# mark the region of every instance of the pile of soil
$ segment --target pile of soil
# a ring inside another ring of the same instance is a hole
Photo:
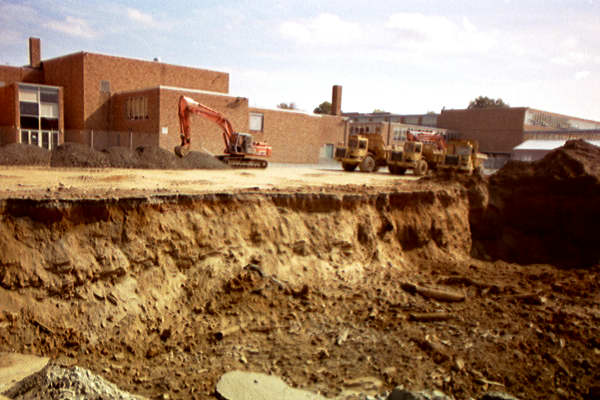
[[[49,151],[38,146],[17,143],[13,143],[0,147],[0,165],[19,165],[42,166],[49,166],[52,153]]]
[[[0,148],[0,165],[20,165],[87,168],[124,168],[147,169],[229,169],[229,166],[207,153],[195,151],[190,152],[185,158],[180,158],[168,150],[154,146],[141,146],[134,150],[124,147],[111,147],[101,151],[97,151],[86,145],[69,142],[59,146],[51,152],[37,146],[21,144],[10,144]]]
[[[600,259],[600,247],[597,240],[597,228],[600,224],[600,148],[581,140],[571,140],[564,146],[549,153],[542,159],[534,163],[510,162],[489,179],[489,202],[482,216],[471,226],[475,242],[478,254],[525,264],[538,263],[549,263],[572,267],[595,265]]]
[[[89,146],[77,143],[64,143],[52,151],[51,166],[54,167],[81,167],[102,168],[110,166],[108,159],[104,153],[96,151],[89,147]]]

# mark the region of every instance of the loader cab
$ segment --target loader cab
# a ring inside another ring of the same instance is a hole
[[[421,157],[422,152],[423,148],[423,144],[420,142],[407,141],[404,145],[404,156],[406,160],[413,161],[420,159]]]
[[[253,137],[251,134],[239,132],[236,132],[233,136],[233,149],[232,149],[235,153],[239,153],[254,154],[253,141]]]
[[[357,135],[353,135],[349,137],[348,146],[348,152],[350,156],[357,157],[363,157],[367,154],[368,144],[368,139],[365,137]]]

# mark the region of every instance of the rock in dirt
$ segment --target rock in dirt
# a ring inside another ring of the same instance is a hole
[[[57,365],[49,364],[40,371],[24,379],[2,394],[12,399],[28,400],[39,399],[82,399],[86,398],[95,399],[106,399],[139,400],[144,399],[143,397],[134,395],[121,390],[115,385],[94,374],[88,370],[76,366],[69,368],[64,368]]]
[[[257,373],[238,371],[233,371],[227,373],[221,377],[217,385],[216,391],[224,400],[268,400],[275,399],[298,400],[326,400],[326,398],[310,392],[297,389],[290,387],[278,377]]]

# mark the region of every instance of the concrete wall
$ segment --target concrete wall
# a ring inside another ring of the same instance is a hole
[[[443,110],[438,119],[438,127],[454,130],[458,132],[461,138],[478,140],[480,145],[480,151],[487,153],[499,153],[510,154],[513,148],[519,144],[524,140],[524,121],[526,108],[487,108],[487,109]]]
[[[319,163],[319,149],[325,144],[335,144],[343,141],[346,124],[342,117],[325,115],[312,115],[298,112],[253,108],[249,108],[250,112],[262,113],[264,117],[263,124],[263,132],[251,131],[256,140],[266,141],[272,146],[273,150],[272,156],[270,161],[274,162],[295,163]]]

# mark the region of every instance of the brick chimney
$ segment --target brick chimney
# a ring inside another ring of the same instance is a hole
[[[29,37],[29,52],[30,66],[33,68],[40,68],[41,64],[41,43],[39,38]]]
[[[331,114],[333,115],[337,115],[337,116],[341,115],[341,110],[342,90],[342,86],[338,85],[334,85],[332,91],[332,101]]]

